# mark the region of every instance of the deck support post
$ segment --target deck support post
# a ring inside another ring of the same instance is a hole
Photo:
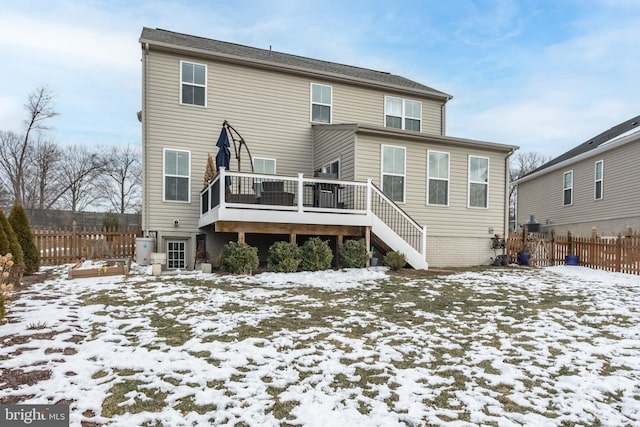
[[[238,243],[245,243],[245,232],[243,231],[239,231],[238,234]]]
[[[297,235],[295,233],[291,233],[290,236],[290,243],[294,245],[298,244],[297,243]]]
[[[370,226],[366,226],[365,229],[365,245],[367,252],[369,252],[371,247],[371,240],[370,236],[371,228]],[[366,265],[364,266],[369,267],[370,267],[370,257],[367,257]]]

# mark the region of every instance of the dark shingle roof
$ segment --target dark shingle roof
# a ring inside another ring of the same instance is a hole
[[[442,98],[452,98],[448,94],[411,80],[385,72],[319,60],[262,49],[226,42],[178,33],[160,29],[153,29],[144,27],[139,42],[169,46],[174,46],[237,57],[249,60],[265,62],[286,67],[304,69],[314,72],[320,73],[341,75],[346,77],[373,82],[379,84],[398,87]]]
[[[531,175],[547,168],[588,152],[595,149],[617,137],[636,128],[640,129],[640,114],[607,130],[588,140],[566,152],[544,164],[531,172],[525,176]]]

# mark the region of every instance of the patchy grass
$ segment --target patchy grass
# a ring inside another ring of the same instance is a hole
[[[584,285],[541,270],[484,268],[451,275],[420,277],[392,276],[350,287],[273,285],[258,284],[250,278],[208,276],[134,280],[80,291],[80,304],[90,312],[82,340],[59,358],[87,351],[91,369],[84,381],[105,388],[100,416],[120,424],[132,419],[135,425],[167,425],[167,419],[184,419],[186,424],[272,425],[301,425],[313,411],[333,411],[336,423],[359,419],[391,424],[422,425],[471,422],[483,424],[630,425],[640,422],[640,392],[635,385],[640,371],[640,344],[635,329],[640,319],[638,287],[626,286]],[[63,396],[56,397],[75,399],[82,413],[93,414],[81,396]],[[578,382],[584,384],[578,395],[584,404],[572,405]],[[37,390],[15,389],[14,396],[33,395]],[[67,366],[63,372],[76,372],[82,379],[82,370]],[[55,292],[73,292],[60,285]],[[50,344],[42,349],[66,347]],[[14,354],[33,351],[13,349]]]
[[[166,404],[165,400],[168,393],[159,390],[154,388],[150,389],[146,387],[147,384],[138,380],[124,380],[115,384],[109,389],[108,394],[102,405],[102,416],[110,418],[116,415],[122,415],[128,413],[133,414],[143,412],[157,412],[163,409]]]

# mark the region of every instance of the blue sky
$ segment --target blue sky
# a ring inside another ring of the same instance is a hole
[[[399,74],[455,96],[447,106],[447,135],[518,145],[524,150],[555,156],[618,123],[640,114],[640,50],[640,0],[601,0],[497,1],[463,0],[386,1],[336,0],[310,1],[289,0],[255,1],[235,0],[127,1],[32,1],[0,5],[0,130],[20,131],[25,114],[23,106],[29,92],[45,84],[55,93],[55,108],[61,114],[51,122],[54,139],[62,144],[118,145],[140,144],[140,127],[135,115],[141,104],[140,57],[138,39],[143,26],[159,28],[263,48]]]

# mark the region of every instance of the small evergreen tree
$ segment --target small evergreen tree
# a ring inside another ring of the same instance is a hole
[[[25,274],[32,274],[38,271],[39,267],[39,253],[34,241],[34,237],[30,226],[28,218],[24,209],[20,203],[16,203],[11,210],[9,217],[9,222],[15,233],[24,254]]]
[[[0,225],[0,256],[10,253],[9,246],[9,241],[7,236],[1,224]],[[4,216],[4,214],[0,209],[0,215]]]
[[[4,243],[0,242],[0,255],[7,255],[8,253],[12,254],[13,263],[20,265],[24,262],[23,252],[18,238],[13,228],[1,209],[0,211],[0,240],[4,240]]]

